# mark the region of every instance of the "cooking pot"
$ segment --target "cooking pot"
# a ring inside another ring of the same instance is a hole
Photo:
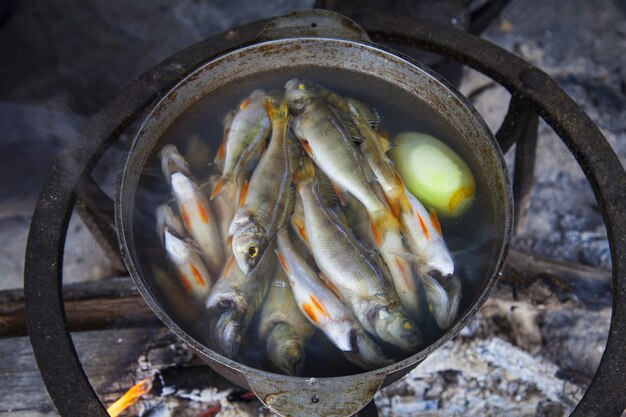
[[[501,273],[511,234],[512,216],[512,196],[508,175],[502,154],[491,132],[471,104],[443,79],[412,60],[371,42],[367,35],[357,24],[343,16],[327,11],[314,10],[294,13],[274,19],[259,34],[255,41],[221,54],[193,71],[156,102],[137,130],[125,155],[119,175],[115,203],[118,234],[124,260],[139,291],[152,310],[172,331],[189,345],[214,370],[237,385],[252,390],[264,404],[281,416],[348,416],[357,412],[370,402],[378,390],[404,376],[436,349],[457,334],[468,322],[482,304]],[[411,356],[384,368],[347,376],[323,378],[304,378],[281,375],[253,368],[218,354],[186,332],[166,310],[159,298],[150,272],[142,268],[136,244],[135,199],[141,174],[158,141],[169,127],[197,101],[211,95],[212,91],[242,78],[269,72],[310,67],[321,67],[361,73],[381,80],[414,96],[439,113],[451,127],[460,133],[465,144],[479,162],[474,168],[488,201],[487,213],[493,225],[495,240],[488,269],[480,284],[479,294],[461,313],[451,328],[438,340]]]

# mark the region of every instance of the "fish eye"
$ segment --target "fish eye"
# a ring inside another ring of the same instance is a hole
[[[405,330],[411,330],[413,327],[412,323],[410,321],[406,320],[403,322],[403,326]]]
[[[305,85],[301,83],[298,87],[300,91],[301,90],[304,91],[305,89]]]
[[[249,256],[254,258],[255,257],[258,255],[259,251],[257,247],[255,246],[251,246],[250,248],[249,246],[248,252]]]

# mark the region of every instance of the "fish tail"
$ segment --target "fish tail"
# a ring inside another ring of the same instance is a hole
[[[385,209],[382,209],[377,211],[370,215],[370,222],[372,234],[374,240],[376,245],[380,246],[383,242],[385,236],[388,232],[393,231],[399,231],[399,224],[395,217],[391,213]]]
[[[267,97],[264,101],[264,107],[271,122],[278,120],[286,120],[288,115],[288,109],[287,100],[283,100],[279,106],[275,106]]]
[[[307,180],[312,180],[315,176],[315,166],[312,160],[308,158],[304,158],[301,163],[301,164],[295,171],[293,175],[293,182],[297,185]]]

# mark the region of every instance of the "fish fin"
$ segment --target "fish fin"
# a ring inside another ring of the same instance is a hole
[[[321,272],[318,273],[318,274],[320,278],[326,285],[331,291],[334,295],[340,298],[339,292],[332,282],[330,281],[326,275]]]
[[[246,179],[243,184],[240,191],[239,198],[238,207],[242,207],[245,202],[248,192],[249,187],[249,183],[247,179]]]
[[[191,261],[188,261],[188,265],[197,284],[198,284],[203,287],[206,287],[207,285],[206,281],[205,281],[200,272],[193,264]]]
[[[215,197],[219,195],[224,185],[225,180],[224,177],[220,177],[216,182],[211,192],[210,196],[210,200],[213,200]]]
[[[319,322],[316,314],[313,308],[310,304],[306,303],[300,304],[302,309],[305,314],[314,324],[318,324]]]
[[[181,271],[179,271],[179,279],[182,285],[185,289],[186,291],[190,292],[194,289],[193,288],[190,281],[186,275]]]
[[[425,222],[423,218],[416,209],[415,212],[415,214],[417,217],[421,227],[423,233],[427,240],[430,240],[430,234],[427,227]]]
[[[271,123],[275,120],[285,120],[288,115],[288,109],[287,100],[283,100],[278,107],[271,102],[269,98],[264,99],[264,107],[270,121]]]
[[[306,229],[304,219],[298,215],[294,215],[291,219],[291,222],[295,229],[298,234],[303,241],[308,244],[309,242],[309,238]]]
[[[318,171],[317,176],[318,189],[320,194],[322,198],[330,204],[342,204],[335,190],[335,187],[332,182],[326,174],[321,171]]]
[[[292,183],[288,189],[289,195],[287,203],[285,207],[284,217],[283,220],[279,226],[279,229],[286,225],[294,214],[296,205],[296,189],[295,184]]]
[[[209,224],[211,221],[212,216],[210,215],[208,211],[209,209],[205,207],[204,206],[201,202],[196,199],[195,201],[196,203],[196,207],[201,220],[204,224]]]
[[[222,276],[227,276],[233,266],[234,262],[234,256],[231,256],[230,260],[228,262],[224,268],[223,273],[222,271]]]
[[[303,158],[303,159],[299,167],[294,171],[293,177],[293,181],[297,186],[301,182],[307,179],[311,179],[315,177],[315,166],[313,162],[310,158]]]
[[[364,121],[374,130],[378,129],[381,123],[381,119],[379,114],[377,110],[360,101],[348,97],[347,102],[351,107],[351,111],[359,116]]]
[[[180,213],[185,227],[189,232],[191,229],[191,224],[190,217],[187,211],[183,205],[179,205],[179,207]]]
[[[401,199],[399,198],[392,198],[386,195],[385,196],[385,200],[387,204],[391,210],[394,217],[399,218],[400,218],[401,212],[402,212]]]
[[[440,235],[438,236],[442,236],[442,231],[440,223],[436,213],[431,207],[429,210],[429,216],[434,229]]]
[[[280,264],[285,272],[285,273],[290,274],[290,270],[287,263],[285,258],[283,254],[277,249],[275,252]]]
[[[240,103],[239,108],[241,110],[245,109],[250,103],[251,101],[252,100],[248,97]]]
[[[386,153],[393,147],[388,137],[387,133],[380,132],[377,136],[379,142],[384,153]]]
[[[385,236],[389,230],[398,230],[399,226],[397,221],[390,212],[384,210],[380,210],[371,216],[370,217],[370,223],[373,239],[377,246],[381,245],[383,241]]]
[[[310,293],[309,298],[310,300],[315,309],[324,316],[328,318],[330,318],[330,316],[316,297],[311,294]]]
[[[359,145],[365,140],[361,132],[354,122],[350,114],[338,109],[334,107],[331,107],[333,113],[337,118],[345,129],[354,144]]]
[[[228,235],[226,241],[226,245],[227,247],[231,247],[233,237],[232,235]]]
[[[227,143],[227,135],[224,135],[222,139],[221,143],[217,151],[214,161],[215,163],[220,164],[224,161]]]
[[[342,206],[346,206],[347,202],[346,200],[347,200],[346,196],[344,194],[346,191],[340,187],[337,183],[332,181],[333,180],[329,180],[335,195],[336,195],[338,200]]]

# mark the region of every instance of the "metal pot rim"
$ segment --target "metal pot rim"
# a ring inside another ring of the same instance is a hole
[[[410,58],[382,46],[358,41],[332,38],[310,37],[294,37],[296,38],[277,39],[251,43],[236,49],[221,53],[195,69],[166,92],[151,108],[135,132],[123,157],[118,177],[115,199],[116,226],[122,254],[131,276],[144,300],[164,324],[175,334],[197,351],[211,359],[245,375],[257,374],[270,375],[285,381],[301,381],[310,378],[286,376],[248,366],[223,356],[198,341],[179,326],[161,306],[144,282],[143,277],[136,265],[134,249],[129,244],[128,236],[133,234],[125,208],[129,204],[134,208],[134,198],[129,201],[123,197],[128,177],[128,171],[133,164],[142,133],[159,111],[169,97],[176,94],[181,87],[201,74],[206,68],[234,55],[255,50],[266,46],[297,42],[334,43],[342,47],[357,47],[401,62],[412,67],[423,75],[435,81],[432,85],[453,95],[478,124],[491,151],[499,163],[498,170],[504,186],[503,217],[504,221],[502,240],[491,276],[483,281],[482,289],[478,296],[467,309],[439,339],[409,357],[388,366],[371,371],[336,377],[313,378],[317,380],[336,380],[371,377],[392,374],[418,364],[433,352],[459,333],[461,329],[467,325],[481,305],[485,302],[502,272],[512,232],[512,195],[507,168],[501,151],[492,133],[473,105],[442,77]]]

